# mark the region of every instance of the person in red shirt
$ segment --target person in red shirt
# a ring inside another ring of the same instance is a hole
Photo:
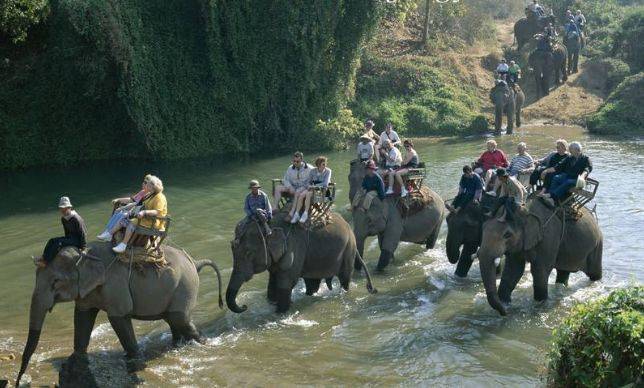
[[[487,172],[487,170],[495,168],[507,168],[509,164],[506,157],[505,153],[501,150],[497,148],[497,143],[493,140],[489,140],[486,142],[487,150],[479,158],[476,163],[477,167],[481,168],[483,173]]]

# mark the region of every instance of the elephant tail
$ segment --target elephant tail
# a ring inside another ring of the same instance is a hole
[[[366,277],[367,281],[367,286],[366,286],[369,293],[374,294],[378,292],[376,288],[373,286],[370,274],[366,265],[361,256],[357,251],[355,259],[358,260],[362,267],[362,268],[365,272]]]
[[[215,263],[211,260],[200,260],[194,263],[198,274],[202,268],[207,267],[211,267],[216,272],[218,283],[218,304],[221,310],[223,308],[222,291],[222,286],[221,275],[219,270]]]

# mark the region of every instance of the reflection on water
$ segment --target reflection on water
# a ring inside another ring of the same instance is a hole
[[[379,294],[368,295],[363,276],[355,276],[350,293],[343,293],[337,285],[329,292],[323,285],[316,297],[307,297],[301,284],[297,286],[290,315],[277,316],[265,298],[266,274],[259,275],[242,288],[237,302],[249,305],[249,311],[239,315],[217,309],[216,281],[211,273],[204,272],[195,319],[208,340],[202,345],[193,343],[171,350],[168,326],[157,322],[137,322],[136,329],[150,367],[137,376],[148,384],[209,386],[234,384],[265,385],[269,382],[291,384],[396,384],[423,385],[429,383],[476,386],[541,384],[540,373],[550,333],[572,305],[644,278],[641,255],[644,242],[638,238],[644,225],[641,168],[644,163],[644,143],[635,141],[614,141],[588,136],[577,127],[527,127],[515,135],[498,138],[500,147],[512,154],[518,141],[527,141],[531,155],[540,157],[548,152],[557,138],[580,139],[596,165],[592,175],[600,181],[597,212],[604,235],[604,280],[591,284],[583,274],[572,274],[568,288],[556,286],[551,278],[550,300],[541,304],[533,303],[529,270],[516,288],[508,317],[500,317],[487,304],[476,264],[467,279],[456,279],[444,253],[445,226],[435,250],[426,251],[419,245],[401,244],[395,262],[384,275],[374,276]],[[0,354],[20,354],[27,331],[28,305],[34,278],[29,256],[39,252],[47,238],[62,232],[55,206],[60,195],[69,195],[87,222],[91,235],[99,233],[110,211],[109,199],[134,191],[145,173],[154,172],[163,178],[172,218],[171,240],[198,258],[213,258],[222,269],[225,283],[230,273],[231,261],[228,244],[235,224],[242,215],[242,204],[248,180],[258,178],[269,189],[270,178],[281,176],[291,158],[287,155],[273,159],[182,163],[108,165],[0,176],[3,200],[0,204],[0,285]],[[422,139],[415,142],[420,155],[428,166],[428,184],[446,199],[454,196],[462,165],[476,158],[483,149],[484,139],[480,138],[445,140]],[[73,350],[72,304],[57,306],[47,319],[40,345],[28,372],[37,384],[53,383],[57,378],[57,364]],[[121,385],[127,380],[117,339],[102,313],[91,340],[92,363],[102,385]],[[338,188],[336,208],[343,213],[348,200],[348,164],[353,152],[328,154]],[[15,378],[19,360],[0,361],[0,378]],[[365,256],[372,267],[377,259],[377,244],[370,243]]]

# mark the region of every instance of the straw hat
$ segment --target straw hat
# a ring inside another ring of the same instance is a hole
[[[64,196],[60,198],[58,207],[61,208],[69,208],[73,207],[68,196]]]
[[[249,183],[249,189],[256,188],[261,188],[261,186],[257,180],[251,180]]]

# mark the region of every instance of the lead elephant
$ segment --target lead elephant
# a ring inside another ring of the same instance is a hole
[[[74,318],[74,356],[85,358],[98,310],[106,311],[109,321],[126,353],[128,369],[139,369],[142,363],[131,319],[152,320],[163,319],[169,324],[175,344],[182,339],[200,341],[200,334],[191,320],[191,314],[196,304],[199,285],[198,273],[204,266],[210,266],[216,271],[219,282],[219,306],[223,307],[221,296],[221,279],[219,271],[213,262],[204,260],[195,263],[188,254],[172,247],[165,246],[164,250],[167,266],[159,269],[146,266],[140,270],[131,270],[115,256],[109,243],[92,242],[88,246],[88,251],[81,256],[75,248],[63,248],[47,267],[37,269],[35,285],[31,301],[28,338],[23,352],[21,366],[16,382],[17,387],[38,344],[46,313],[60,302],[75,301]]]
[[[525,100],[525,96],[519,85],[515,84],[511,87],[507,86],[503,83],[499,83],[491,89],[489,97],[495,108],[495,131],[497,134],[501,133],[503,117],[504,112],[507,117],[507,134],[513,134],[515,119],[517,128],[521,126],[521,110]]]
[[[528,60],[534,74],[538,98],[549,94],[550,86],[550,78],[554,77],[555,84],[559,84],[567,80],[567,51],[565,47],[557,43],[553,48],[552,52],[541,50],[535,50],[530,53]]]
[[[358,252],[362,257],[364,250],[364,242],[368,236],[377,236],[381,252],[377,266],[377,271],[382,271],[393,258],[398,245],[402,241],[423,244],[429,249],[434,247],[444,218],[445,206],[441,197],[424,185],[421,189],[428,200],[426,206],[415,214],[403,216],[398,206],[401,200],[399,197],[387,196],[383,201],[376,197],[371,202],[367,209],[363,206],[363,201],[355,201],[352,211],[353,217],[353,229],[357,244]]]
[[[282,212],[273,217],[272,232],[269,236],[263,232],[264,228],[259,221],[249,220],[240,222],[235,233],[235,238],[231,243],[233,258],[233,270],[226,292],[226,302],[230,310],[236,313],[241,313],[247,310],[247,306],[238,306],[236,299],[241,286],[256,274],[269,271],[267,294],[269,301],[277,303],[277,313],[287,312],[290,307],[292,290],[300,278],[304,278],[307,295],[313,295],[318,289],[322,280],[337,276],[343,289],[348,291],[354,267],[354,260],[362,261],[356,249],[356,241],[347,222],[336,213],[331,213],[329,222],[324,226],[308,229],[282,221],[286,213]],[[370,292],[375,293],[369,274],[366,268],[367,288]]]
[[[496,217],[484,223],[481,245],[478,256],[482,276],[489,304],[502,315],[506,315],[506,309],[503,303],[510,303],[511,294],[524,272],[526,261],[530,263],[530,270],[533,278],[534,300],[541,301],[548,298],[548,277],[553,269],[557,269],[557,282],[566,284],[570,272],[583,271],[593,282],[602,278],[602,261],[603,237],[597,221],[587,209],[582,208],[582,217],[576,221],[570,220],[563,221],[559,216],[553,214],[553,210],[539,199],[530,199],[524,212],[517,212],[511,221],[500,222]],[[497,292],[494,264],[494,259],[504,254],[506,259],[499,288]]]
[[[554,15],[550,15],[539,19],[523,17],[516,22],[514,26],[514,35],[519,50],[532,39],[535,34],[543,31],[544,27],[550,23],[556,24]]]

